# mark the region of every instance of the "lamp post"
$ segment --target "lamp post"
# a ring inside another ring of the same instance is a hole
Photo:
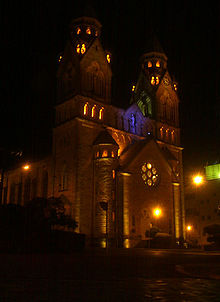
[[[161,217],[162,213],[162,211],[160,207],[155,207],[157,208],[154,208],[152,212],[153,212],[153,217],[154,215],[155,219],[159,219]],[[152,221],[149,225],[150,229],[149,233],[150,237],[149,244],[149,249],[150,247],[151,234],[151,230],[153,226]]]
[[[187,231],[187,238],[189,241],[190,237],[190,233],[192,230],[192,225],[187,225],[186,229]]]

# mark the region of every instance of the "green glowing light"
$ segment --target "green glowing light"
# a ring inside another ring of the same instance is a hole
[[[209,180],[219,179],[220,177],[220,164],[213,164],[215,165],[210,165],[205,167],[206,179]]]

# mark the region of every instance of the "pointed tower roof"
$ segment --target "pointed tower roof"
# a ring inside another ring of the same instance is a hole
[[[109,133],[107,130],[102,130],[104,131],[101,131],[94,141],[93,144],[94,145],[110,144],[113,145],[118,146],[118,145],[111,135]]]
[[[151,32],[147,38],[146,37],[146,42],[144,46],[143,53],[144,53],[142,57],[144,56],[153,57],[161,57],[166,61],[167,61],[167,57],[157,37],[155,33]]]

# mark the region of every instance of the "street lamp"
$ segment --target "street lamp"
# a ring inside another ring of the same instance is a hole
[[[30,169],[30,166],[31,165],[27,164],[22,167],[24,171],[25,170],[26,171]]]
[[[187,231],[191,231],[192,230],[192,226],[190,225],[187,226]]]
[[[162,211],[161,208],[157,207],[155,208],[154,208],[152,212],[153,212],[153,216],[157,219],[162,215]],[[151,234],[151,230],[153,227],[152,221],[149,225],[150,230],[149,231],[149,249],[150,247]]]
[[[197,175],[193,177],[193,183],[198,186],[199,184],[200,186],[203,182],[203,177],[201,175]]]
[[[159,208],[155,208],[153,211],[153,215],[157,218],[159,218],[161,216],[162,212],[163,211]]]

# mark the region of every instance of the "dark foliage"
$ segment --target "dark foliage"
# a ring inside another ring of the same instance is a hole
[[[0,251],[3,252],[48,252],[46,251],[54,252],[58,251],[67,252],[83,248],[85,239],[82,234],[77,234],[73,232],[77,226],[75,220],[70,216],[65,214],[65,206],[60,198],[54,198],[48,199],[40,198],[36,198],[26,203],[24,207],[11,204],[0,206]],[[55,230],[55,228],[59,228],[59,230]]]

